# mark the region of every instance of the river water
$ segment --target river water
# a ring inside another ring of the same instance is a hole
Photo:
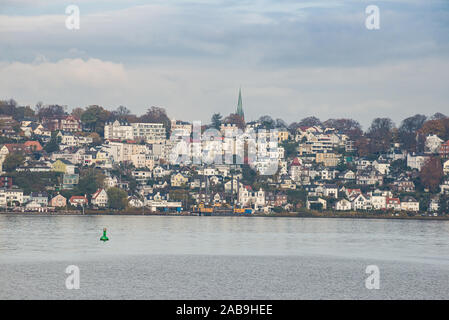
[[[34,216],[1,214],[0,219],[0,299],[449,299],[449,221],[435,221],[311,218],[216,217],[114,216]],[[66,268],[71,264],[80,269],[80,289],[72,290],[66,289]],[[367,289],[366,280],[370,275],[365,269],[374,265],[378,269],[379,289]],[[109,241],[103,244],[99,239],[105,226],[108,230]]]

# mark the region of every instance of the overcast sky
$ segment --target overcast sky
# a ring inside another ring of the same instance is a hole
[[[246,121],[266,114],[292,122],[313,114],[322,120],[339,117],[349,117],[359,120],[365,129],[374,117],[389,116],[398,124],[405,117],[419,113],[430,115],[436,112],[449,113],[449,0],[332,1],[264,0],[168,0],[150,1],[114,0],[82,0],[67,2],[63,0],[0,0],[0,99],[14,98],[22,105],[34,105],[39,101],[49,104],[62,104],[74,107],[98,104],[111,110],[122,104],[140,115],[150,106],[164,106],[171,118],[208,121],[214,111],[227,115],[235,110],[240,86],[242,90]],[[77,3],[81,13],[79,30],[68,30],[65,25],[65,7]],[[372,3],[380,8],[380,30],[367,30],[365,26],[365,8]]]

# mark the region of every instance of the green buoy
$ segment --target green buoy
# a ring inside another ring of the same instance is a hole
[[[104,242],[105,242],[109,240],[109,239],[106,234],[107,229],[105,227],[103,230],[103,236],[99,239]]]

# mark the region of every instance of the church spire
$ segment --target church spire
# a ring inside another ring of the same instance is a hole
[[[238,103],[236,113],[238,115],[243,119],[244,119],[244,115],[242,103],[241,89],[240,87],[239,92]]]

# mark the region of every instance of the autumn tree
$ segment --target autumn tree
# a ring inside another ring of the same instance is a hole
[[[242,118],[242,117],[237,114],[233,113],[229,114],[224,120],[224,123],[227,124],[233,124],[237,126],[239,128],[243,130],[245,127],[245,122]]]
[[[361,137],[363,134],[362,128],[359,122],[355,120],[351,119],[343,118],[339,118],[341,119],[330,119],[326,120],[323,124],[325,127],[334,128],[338,130],[340,132],[349,136],[351,140],[352,139],[355,140]]]
[[[443,119],[434,120],[430,120],[424,123],[420,130],[419,129],[419,134],[422,135],[427,136],[431,134],[434,134],[438,136],[442,139],[445,140],[449,140],[449,118],[441,118]]]
[[[322,125],[321,121],[317,117],[311,116],[309,117],[304,118],[297,124],[301,127],[304,126],[308,127],[313,126],[318,126]]]
[[[98,145],[100,145],[102,141],[102,140],[99,134],[95,132],[93,132],[88,135],[88,136],[92,138],[93,140],[93,144]]]
[[[437,191],[441,181],[443,177],[443,170],[440,158],[436,157],[429,158],[421,169],[420,174],[420,179],[422,184],[432,192]]]
[[[354,146],[356,147],[358,154],[360,157],[364,157],[370,154],[370,139],[364,136],[362,136],[355,140]]]
[[[439,120],[447,118],[447,116],[439,112],[435,113],[435,114],[431,116],[430,120]]]

